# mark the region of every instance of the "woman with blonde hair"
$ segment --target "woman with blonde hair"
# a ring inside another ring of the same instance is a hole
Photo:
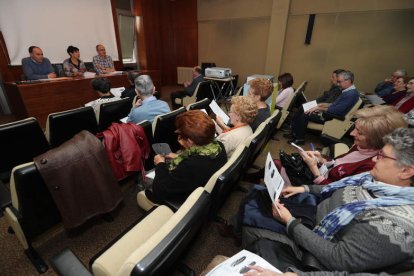
[[[227,156],[229,159],[239,144],[243,142],[247,137],[253,134],[252,129],[249,124],[254,120],[257,114],[257,106],[250,97],[241,96],[237,96],[232,98],[231,103],[230,113],[229,111],[230,122],[233,126],[231,128],[225,125],[221,117],[218,116],[216,119],[216,123],[220,128],[217,129],[220,134],[215,140],[222,142],[226,150]]]
[[[354,138],[354,143],[350,150],[345,154],[333,160],[329,161],[321,156],[318,151],[305,151],[300,153],[305,162],[315,177],[314,184],[324,185],[342,179],[342,178],[371,170],[375,163],[371,160],[384,145],[382,138],[397,128],[407,126],[402,113],[395,109],[394,107],[381,105],[362,109],[356,111],[355,116],[358,118],[355,123],[355,127],[351,134]],[[294,183],[297,185],[305,183]]]

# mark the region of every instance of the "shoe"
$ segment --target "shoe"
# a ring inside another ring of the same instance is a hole
[[[235,233],[232,225],[228,225],[227,223],[219,223],[217,226],[218,234],[219,232],[220,236],[228,238],[233,238],[234,242],[235,245],[239,247],[240,245],[241,247],[241,238],[237,235]]]
[[[295,139],[295,135],[292,133],[287,133],[282,135],[284,136],[282,137],[289,139]]]
[[[297,145],[303,145],[305,144],[305,140],[301,139],[290,139],[292,140],[288,140],[289,145],[291,143],[293,143]]]

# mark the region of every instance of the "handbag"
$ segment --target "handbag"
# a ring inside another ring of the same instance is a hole
[[[285,169],[290,181],[293,186],[309,185],[313,184],[314,177],[312,173],[307,165],[303,160],[299,153],[293,153],[290,155],[286,153],[282,150],[280,150],[279,155],[280,161],[282,165]]]

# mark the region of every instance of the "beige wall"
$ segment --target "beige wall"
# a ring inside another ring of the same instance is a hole
[[[329,86],[328,79],[332,69],[345,68],[354,71],[356,78],[356,85],[362,91],[371,92],[376,83],[390,74],[396,68],[406,68],[410,74],[414,76],[414,60],[413,56],[414,32],[414,1],[406,0],[346,0],[258,0],[254,1],[246,0],[231,1],[219,0],[198,0],[199,39],[199,61],[216,62],[218,66],[229,67],[243,79],[249,75],[259,73],[272,74],[276,76],[282,72],[290,72],[294,75],[296,86],[304,79],[310,80],[306,93],[309,98],[313,98]],[[309,13],[315,13],[316,17],[311,45],[304,45],[304,41]]]

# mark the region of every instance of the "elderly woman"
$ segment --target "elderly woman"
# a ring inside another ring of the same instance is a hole
[[[221,128],[217,128],[218,132],[222,131],[216,139],[224,144],[225,149],[227,153],[227,156],[229,159],[239,144],[243,142],[246,138],[253,134],[252,130],[249,124],[254,120],[257,114],[257,106],[250,97],[241,96],[237,96],[232,98],[231,103],[232,104],[229,112],[230,122],[233,126],[231,128],[225,125],[222,119],[218,116],[216,119],[217,125]]]
[[[410,78],[406,76],[402,76],[397,78],[394,83],[394,91],[391,93],[383,97],[383,100],[388,104],[392,103],[399,100],[406,95],[406,86]]]
[[[249,249],[259,253],[263,257],[272,263],[280,261],[279,268],[283,270],[287,266],[294,266],[300,269],[306,268],[307,260],[312,259],[318,263],[319,269],[323,269],[354,272],[367,271],[384,271],[390,273],[395,273],[414,268],[413,256],[414,246],[413,240],[414,234],[414,129],[400,128],[384,138],[385,145],[374,159],[375,165],[371,171],[342,179],[327,186],[310,186],[288,187],[281,191],[285,198],[306,191],[321,196],[325,199],[317,206],[316,218],[317,226],[313,229],[308,229],[301,224],[283,204],[277,203],[273,206],[273,216],[286,226],[288,236],[261,229],[247,227],[243,229],[243,240],[247,245],[259,238],[267,238],[256,241]],[[278,245],[290,248],[290,252],[274,250]],[[287,254],[292,258],[280,259],[281,255]]]
[[[67,53],[69,54],[70,58],[66,59],[63,63],[63,67],[65,75],[69,77],[83,76],[83,73],[86,72],[86,68],[84,63],[80,60],[80,53],[78,48],[73,46],[69,46],[67,49]]]
[[[258,109],[257,111],[257,115],[253,122],[250,123],[253,133],[257,128],[257,127],[271,115],[269,106],[266,102],[267,98],[272,94],[273,90],[273,85],[271,81],[267,79],[261,78],[257,78],[249,81],[250,88],[248,94],[249,97],[253,99],[253,100],[257,105]]]
[[[294,80],[293,81],[293,76],[289,73],[285,73],[279,76],[278,75],[278,80],[279,90],[280,88],[278,95],[276,99],[276,107],[282,109],[287,102],[290,96],[294,94],[294,90],[292,87]]]
[[[374,165],[373,158],[383,146],[382,137],[392,132],[394,129],[407,126],[402,113],[389,106],[373,106],[375,107],[360,109],[354,114],[358,118],[355,123],[355,127],[351,134],[354,139],[354,143],[350,150],[345,154],[333,160],[329,161],[322,157],[318,151],[310,151],[300,152],[303,159],[315,177],[314,184],[324,185],[339,180],[344,177],[371,170]],[[305,184],[303,183],[293,183],[296,184]]]
[[[167,200],[180,201],[184,201],[197,187],[204,186],[213,174],[227,162],[226,152],[223,146],[220,142],[214,140],[215,131],[215,127],[214,123],[208,115],[201,111],[195,110],[183,113],[176,118],[176,131],[178,134],[178,141],[184,149],[178,154],[170,154],[166,156],[158,155],[154,156],[155,170],[155,176],[152,186],[152,190],[148,189],[145,192],[146,197],[154,203],[160,204]],[[170,159],[167,164],[166,159]],[[140,196],[143,196],[142,191]]]
[[[399,111],[403,113],[407,113],[412,109],[414,108],[414,78],[409,78],[409,80],[407,84],[407,91],[406,95],[397,101],[392,103],[391,104],[395,106]]]

